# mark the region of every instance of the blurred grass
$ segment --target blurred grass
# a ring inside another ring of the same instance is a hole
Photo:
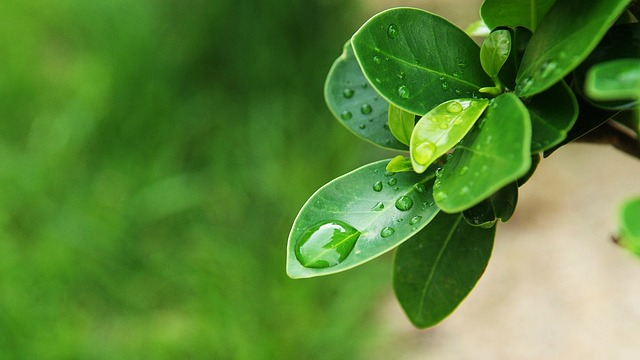
[[[284,273],[286,239],[293,218],[308,196],[326,181],[374,158],[371,146],[359,142],[332,119],[323,102],[322,89],[325,73],[358,23],[350,21],[351,10],[339,0],[298,1],[292,0],[233,2],[229,0],[152,1],[6,0],[0,2],[0,307],[0,359],[164,359],[187,358],[228,359],[364,359],[381,339],[372,311],[388,288],[390,267],[373,265],[328,278],[292,281]]]

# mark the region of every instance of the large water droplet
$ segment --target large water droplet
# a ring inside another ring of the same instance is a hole
[[[406,99],[408,99],[410,96],[410,92],[407,86],[403,85],[401,85],[398,89],[398,94],[401,98]]]
[[[455,101],[451,101],[446,107],[447,111],[453,113],[458,113],[462,111],[463,109],[463,107],[459,102]]]
[[[410,197],[406,196],[402,196],[396,200],[395,206],[398,210],[402,211],[406,211],[410,209],[413,205],[413,201]]]
[[[383,189],[383,183],[380,181],[378,181],[374,183],[372,187],[374,191],[379,192]]]
[[[419,222],[422,218],[422,216],[417,215],[415,216],[411,219],[409,223],[410,225],[414,225]]]
[[[344,222],[335,220],[318,223],[306,229],[297,241],[294,248],[295,256],[302,265],[309,268],[324,268],[334,266],[344,261],[355,246],[357,240],[361,233],[352,226]]]
[[[387,34],[389,38],[394,39],[396,38],[399,32],[397,25],[393,24],[390,24],[387,29]]]
[[[384,237],[388,237],[394,234],[395,233],[395,229],[391,227],[386,227],[382,229],[380,233],[381,237],[386,238]]]
[[[373,206],[371,210],[376,211],[380,211],[384,209],[384,204],[381,202],[376,203],[374,206]]]
[[[340,117],[344,120],[348,120],[352,118],[352,113],[350,111],[346,110],[340,114]]]
[[[353,97],[353,96],[355,92],[354,90],[349,88],[345,88],[342,93],[345,98],[349,98]]]
[[[412,154],[414,159],[418,164],[422,165],[426,165],[430,163],[433,157],[436,150],[436,146],[432,143],[427,141],[422,143],[415,147],[414,153]]]
[[[382,60],[379,56],[378,57],[377,55],[373,57],[373,60],[375,64],[381,64]]]
[[[361,113],[366,115],[371,113],[373,109],[372,109],[371,105],[367,104],[363,104],[361,107]]]

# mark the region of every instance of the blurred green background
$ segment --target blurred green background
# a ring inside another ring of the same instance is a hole
[[[365,19],[354,15],[358,9],[339,0],[273,0],[269,1],[177,0],[4,0],[0,2],[0,324],[0,359],[294,359],[374,359],[382,345],[393,341],[374,315],[391,290],[389,256],[343,275],[300,281],[289,280],[284,272],[286,239],[297,210],[316,189],[332,178],[386,154],[352,136],[333,119],[324,104],[322,90],[325,75],[347,39]]]

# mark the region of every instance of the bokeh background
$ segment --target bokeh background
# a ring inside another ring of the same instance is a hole
[[[284,273],[286,238],[297,211],[317,188],[342,173],[390,154],[358,140],[333,119],[324,104],[322,90],[325,75],[347,39],[371,14],[394,5],[412,5],[439,13],[462,27],[477,18],[478,1],[392,1],[288,0],[253,1],[157,0],[2,0],[0,10],[0,359],[489,359],[536,358],[536,348],[547,358],[587,358],[569,348],[630,359],[640,354],[636,336],[640,327],[640,264],[607,242],[617,201],[639,190],[637,162],[614,152],[579,145],[542,163],[540,180],[524,188],[519,211],[499,237],[493,262],[477,289],[452,317],[434,330],[418,331],[410,326],[390,293],[391,256],[387,255],[347,273],[316,279],[291,281]],[[571,272],[554,271],[554,266],[567,266]]]

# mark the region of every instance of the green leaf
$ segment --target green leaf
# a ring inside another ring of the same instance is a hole
[[[465,219],[470,225],[477,226],[488,227],[493,226],[498,219],[503,222],[507,222],[512,216],[516,208],[518,197],[518,182],[512,182],[499,190],[478,204],[464,211],[463,215]]]
[[[598,64],[591,68],[587,75],[585,86],[586,94],[590,97],[597,100],[615,100],[634,99],[636,100],[640,98],[640,59],[619,59]]]
[[[488,105],[489,101],[485,99],[458,99],[445,102],[435,107],[419,120],[415,127],[411,137],[410,151],[414,172],[423,173],[429,166],[453,147],[466,135]]]
[[[500,72],[499,77],[503,84],[509,89],[513,90],[515,87],[515,78],[528,43],[532,35],[531,31],[523,27],[517,27],[517,28],[509,30],[511,35],[511,50],[507,60]]]
[[[453,213],[465,210],[477,204],[504,186],[524,175],[529,170],[531,163],[530,151],[531,129],[529,114],[522,102],[512,93],[506,93],[494,98],[479,123],[464,139],[438,174],[434,187],[434,197],[438,206],[446,212]]]
[[[630,59],[640,59],[640,27],[640,23],[636,23],[617,25],[612,27],[590,55],[580,65],[574,72],[574,83],[573,87],[577,92],[581,92],[584,86],[587,73],[593,66],[610,61],[627,58]],[[599,107],[611,110],[622,110],[634,108],[636,102],[635,99],[625,99],[614,101],[600,101],[590,98],[589,101]]]
[[[353,35],[352,42],[355,54],[365,75],[378,92],[390,102],[399,107],[414,114],[423,115],[442,102],[461,97],[474,97],[478,95],[478,88],[492,84],[478,63],[479,48],[468,35],[446,20],[436,15],[418,9],[408,8],[395,8],[380,13],[371,18]]]
[[[475,21],[465,28],[465,33],[473,37],[483,37],[489,35],[491,31],[486,25],[482,19],[478,19],[480,20]]]
[[[527,28],[534,31],[542,18],[553,4],[556,0],[485,0],[480,9],[480,13],[482,18],[489,28],[493,29],[499,26],[505,26],[514,28],[519,26]]]
[[[495,227],[487,229],[470,225],[463,219],[461,214],[450,214],[440,213],[432,222],[413,238],[400,246],[396,252],[394,262],[393,285],[396,296],[408,317],[414,325],[420,328],[427,328],[437,324],[454,311],[470,292],[484,272],[490,258],[495,234]]]
[[[568,132],[574,125],[578,116],[578,104],[575,95],[566,83],[562,80],[549,89],[539,94],[532,97],[526,104],[530,114],[532,126],[532,133],[531,152],[535,153],[547,150],[562,142],[566,137]]]
[[[484,41],[481,47],[480,54],[480,58],[481,64],[484,70],[492,79],[497,78],[499,72],[509,56],[511,49],[511,37],[508,30],[496,30],[491,33]]]
[[[391,172],[398,172],[413,171],[411,160],[401,155],[398,155],[389,161],[386,167],[386,171]]]
[[[344,46],[342,55],[335,61],[328,74],[324,89],[325,99],[329,109],[336,119],[357,136],[381,147],[400,150],[406,150],[407,146],[397,141],[387,127],[388,110],[389,104],[377,93],[364,76],[353,53],[350,40]]]
[[[583,61],[595,47],[625,8],[631,0],[592,0],[588,2],[581,0],[563,0],[557,2],[551,7],[533,35],[525,52],[516,80],[516,94],[521,97],[528,97],[539,93],[547,89],[559,81]]]
[[[415,115],[411,113],[401,109],[392,104],[389,104],[388,117],[388,122],[390,130],[393,135],[397,140],[406,145],[409,145],[410,140],[413,130],[415,123]]]
[[[541,155],[536,153],[531,155],[531,164],[529,169],[526,174],[521,177],[517,180],[518,187],[522,186],[532,177],[536,170],[541,160]]]
[[[388,159],[367,165],[331,181],[313,194],[300,211],[294,222],[288,241],[287,264],[287,274],[292,278],[305,278],[335,273],[355,267],[380,255],[397,246],[422,229],[439,211],[433,200],[431,190],[436,168],[431,169],[424,175],[419,175],[413,172],[387,173],[385,169]]]
[[[639,197],[629,199],[622,204],[619,215],[620,230],[619,235],[619,244],[640,257],[640,197]]]

